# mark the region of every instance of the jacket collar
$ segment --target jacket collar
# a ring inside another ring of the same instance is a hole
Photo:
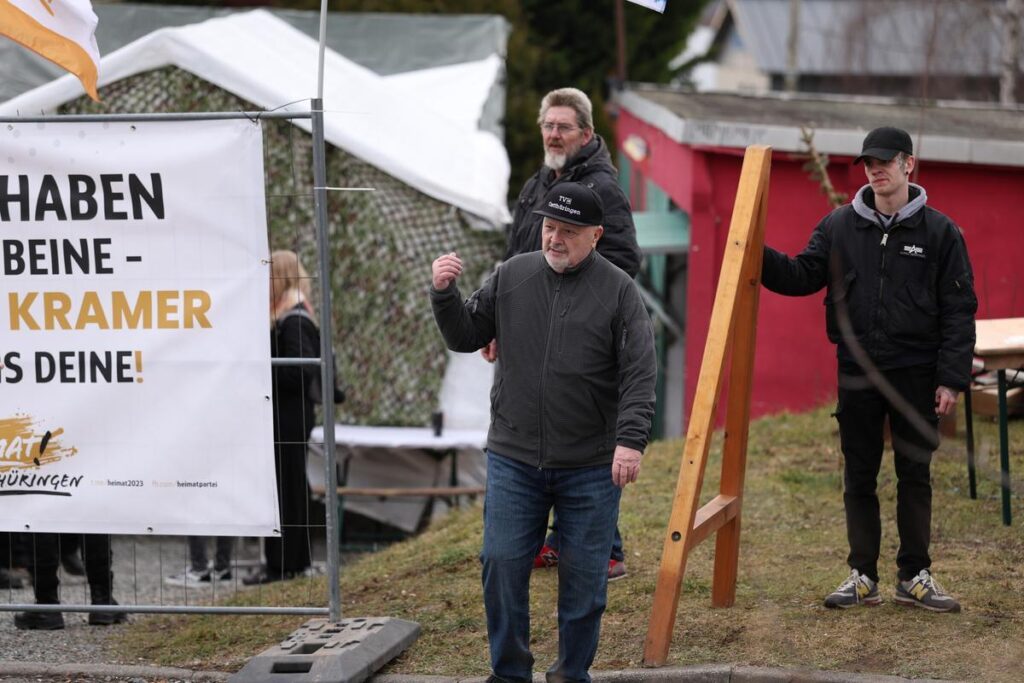
[[[927,193],[922,186],[911,183],[909,189],[909,201],[897,214],[897,224],[907,228],[914,228],[922,221],[927,200]],[[851,204],[857,218],[855,224],[857,228],[863,229],[881,226],[875,215],[875,208],[874,193],[868,183],[858,190]]]
[[[607,167],[614,172],[614,167],[611,163],[611,158],[606,145],[600,135],[595,133],[590,142],[583,146],[577,154],[567,160],[562,175],[557,179],[561,181],[572,181],[576,175],[585,171],[590,167]],[[543,165],[542,170],[546,186],[555,180],[553,169]]]

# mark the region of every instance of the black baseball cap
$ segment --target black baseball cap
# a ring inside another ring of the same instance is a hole
[[[898,153],[903,152],[909,155],[913,155],[913,147],[910,135],[904,130],[893,127],[879,127],[868,133],[863,142],[861,154],[854,160],[854,164],[861,163],[865,157],[875,158],[885,161],[891,161]]]
[[[597,193],[589,187],[579,183],[558,183],[548,192],[539,208],[533,211],[533,214],[551,218],[567,223],[582,226],[600,226],[603,221],[603,202]]]

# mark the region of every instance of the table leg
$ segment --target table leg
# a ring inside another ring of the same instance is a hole
[[[450,472],[449,485],[452,487],[458,487],[458,466],[457,461],[458,449],[451,449],[450,454]],[[459,496],[455,495],[453,498],[454,507],[460,507],[460,503]]]
[[[973,425],[972,392],[969,386],[965,393],[965,408],[966,416],[965,425],[966,431],[967,463],[969,483],[969,494],[971,499],[977,499],[976,480],[975,455],[975,448]]]
[[[341,462],[336,464],[335,473],[335,477],[339,479],[333,483],[336,486],[347,486],[350,464],[353,458],[353,453],[352,449],[343,446]],[[344,496],[338,494],[337,501],[336,519],[338,524],[337,531],[339,546],[344,545]],[[340,464],[340,476],[337,468]],[[330,481],[327,485],[332,485]]]
[[[1011,526],[1011,520],[1009,456],[1008,431],[1007,390],[1006,370],[1001,368],[998,372],[998,395],[1000,446],[1000,457],[1002,508],[1002,520],[1004,525]]]

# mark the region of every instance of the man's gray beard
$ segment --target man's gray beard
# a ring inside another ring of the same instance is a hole
[[[560,172],[564,167],[568,159],[568,155],[562,154],[557,154],[546,150],[544,160],[545,165],[555,171]]]
[[[554,264],[553,258],[550,252],[544,251],[545,259],[551,269],[558,273],[563,273],[567,268],[566,257],[559,255],[558,258],[559,262]]]

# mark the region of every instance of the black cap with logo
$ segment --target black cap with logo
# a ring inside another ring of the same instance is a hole
[[[875,158],[885,161],[891,161],[898,153],[903,152],[909,155],[913,155],[913,147],[910,135],[904,130],[893,127],[879,127],[868,133],[863,142],[861,154],[854,160],[854,164],[861,163],[865,157]]]
[[[603,221],[603,202],[597,193],[591,188],[579,183],[558,183],[548,192],[539,208],[533,211],[534,214],[555,219],[563,222],[581,226],[600,226]]]

